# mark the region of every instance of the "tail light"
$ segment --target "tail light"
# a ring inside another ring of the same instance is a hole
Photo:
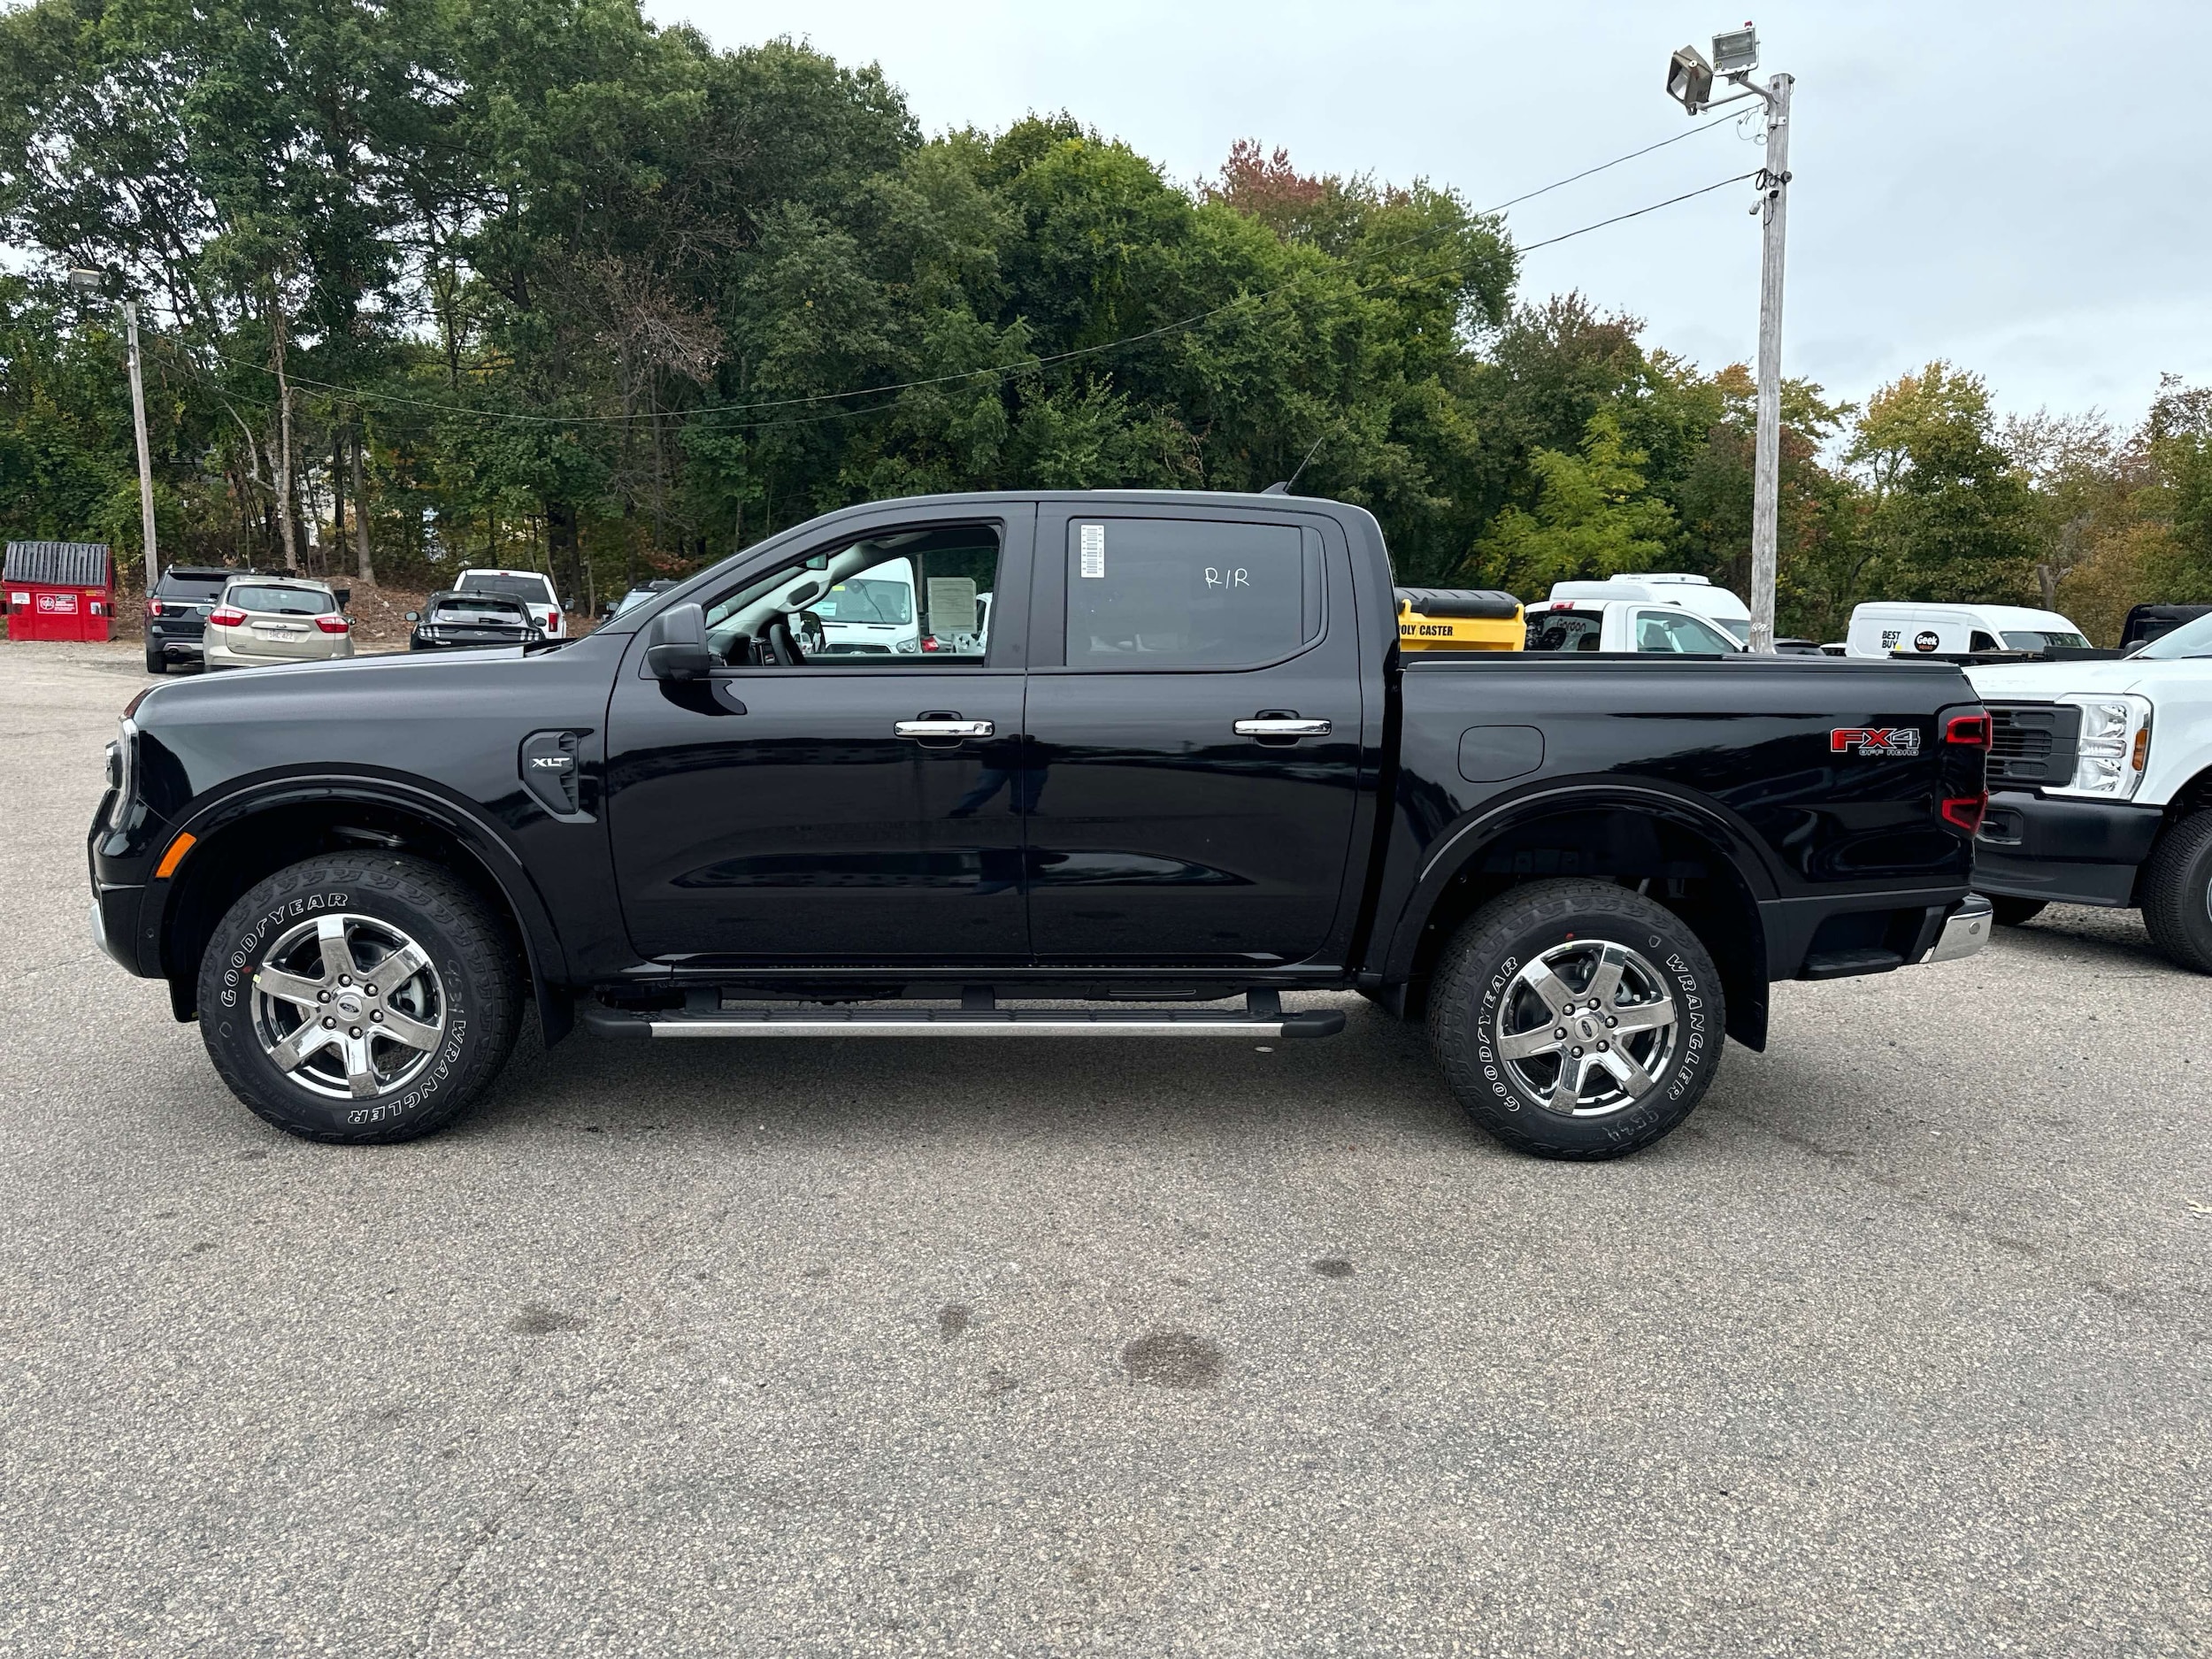
[[[146,602],[145,610],[148,617],[158,617],[164,614],[162,603],[158,599],[149,598]]]
[[[342,634],[349,632],[351,623],[342,615],[324,615],[316,618],[317,626],[323,632],[330,634]]]
[[[556,627],[558,622],[558,611],[549,610],[546,616],[546,627],[549,632]]]
[[[925,636],[920,641],[920,649],[925,652],[936,652],[942,649],[935,636]]]
[[[208,620],[211,625],[226,627],[233,627],[244,625],[247,620],[247,613],[242,610],[227,606],[219,606],[211,612]]]
[[[1953,716],[1947,724],[1945,741],[1948,744],[1986,750],[1993,746],[1993,718],[1987,714]]]
[[[1987,808],[1988,795],[1984,792],[1976,795],[1944,799],[1941,803],[1941,816],[1946,821],[1970,836],[1978,832]]]

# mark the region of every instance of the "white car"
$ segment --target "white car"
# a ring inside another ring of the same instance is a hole
[[[1712,584],[1707,577],[1682,572],[1624,573],[1596,581],[1573,580],[1554,584],[1548,600],[1626,600],[1648,604],[1670,604],[1686,609],[1719,626],[1740,645],[1748,643],[1751,617],[1746,603],[1732,591]]]
[[[452,590],[465,593],[494,593],[520,599],[527,605],[548,640],[565,639],[568,635],[565,612],[549,578],[538,572],[473,567],[461,572]]]
[[[1934,655],[1960,655],[2002,651],[2039,652],[2053,649],[2086,650],[2091,642],[2070,619],[2054,611],[1998,604],[1885,602],[1861,603],[1853,611],[1847,631],[1847,655],[1855,657],[1887,657],[1902,651]]]
[[[2162,635],[2122,660],[1970,664],[1965,671],[1993,718],[1988,808],[1976,841],[1975,887],[1993,898],[1998,922],[2018,926],[2052,902],[2139,909],[2153,941],[2171,958],[2199,972],[2212,972],[2212,615]]]
[[[207,618],[203,635],[203,662],[209,672],[273,664],[349,658],[355,654],[350,619],[342,611],[349,593],[313,580],[254,576],[229,580]]]
[[[1724,656],[1742,653],[1745,646],[1718,624],[1676,604],[1645,603],[1632,600],[1557,598],[1525,611],[1526,650],[1547,652],[1666,653]]]

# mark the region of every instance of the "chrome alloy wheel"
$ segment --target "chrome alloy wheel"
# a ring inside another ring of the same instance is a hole
[[[1676,1056],[1679,1014],[1666,978],[1635,950],[1610,940],[1572,941],[1545,951],[1516,972],[1502,995],[1495,1025],[1498,1056],[1525,1092],[1550,1111],[1578,1118],[1602,1117],[1627,1109],[1658,1086]]]
[[[372,917],[343,912],[325,915],[294,927],[278,939],[254,975],[252,1005],[254,1032],[272,1061],[297,1085],[319,1094],[342,1099],[370,1098],[408,1083],[431,1061],[443,1038],[447,1009],[442,987],[426,952],[398,928]]]

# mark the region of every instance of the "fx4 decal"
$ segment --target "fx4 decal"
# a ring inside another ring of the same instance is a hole
[[[1921,742],[1918,729],[1911,727],[1888,728],[1833,728],[1831,733],[1831,753],[1857,752],[1868,756],[1913,756],[1920,753]]]

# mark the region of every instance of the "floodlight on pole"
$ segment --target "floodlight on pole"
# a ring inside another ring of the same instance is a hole
[[[1692,117],[1717,105],[1710,96],[1716,73],[1742,89],[1719,104],[1756,96],[1764,106],[1766,157],[1755,179],[1759,199],[1751,210],[1761,216],[1763,227],[1752,536],[1749,649],[1770,655],[1773,650],[1778,537],[1780,334],[1783,290],[1790,110],[1793,76],[1777,73],[1763,88],[1748,79],[1760,60],[1756,30],[1748,20],[1740,29],[1715,35],[1709,61],[1694,47],[1682,47],[1671,56],[1667,88]]]
[[[158,565],[155,512],[135,303],[127,297],[119,301],[125,325],[140,489],[145,589],[150,594],[158,577]],[[100,294],[107,288],[106,273],[99,269],[71,267],[65,278],[70,289],[85,294]]]
[[[1685,45],[1671,55],[1666,82],[1667,94],[1683,104],[1688,115],[1697,116],[1709,102],[1714,75],[1712,66],[1694,45]]]

